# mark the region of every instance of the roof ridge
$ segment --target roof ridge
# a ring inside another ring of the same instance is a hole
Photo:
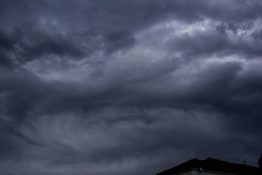
[[[214,171],[231,173],[238,174],[248,174],[256,175],[261,173],[258,167],[248,165],[244,164],[234,163],[217,159],[216,159],[209,157],[209,158],[202,160],[200,160],[196,158],[191,159],[183,163],[171,168],[166,170],[159,173],[157,174],[160,175],[170,175],[175,173],[173,172],[181,172],[186,170],[195,169],[201,169]]]
[[[211,157],[206,158],[208,159],[203,160],[204,162],[213,161],[219,162],[223,163],[228,164],[239,166],[244,166],[257,168],[258,167],[246,164],[231,162],[227,161],[213,158]]]

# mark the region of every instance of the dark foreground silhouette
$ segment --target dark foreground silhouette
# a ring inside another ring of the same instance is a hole
[[[246,175],[262,175],[262,156],[261,156],[258,161],[258,167],[248,165],[244,164],[240,164],[228,162],[216,159],[210,158],[204,159],[206,160],[193,159],[174,167],[166,170],[157,174],[158,175],[182,175],[187,172],[190,171],[197,171],[199,175],[200,174],[208,172],[211,172],[215,174],[225,174]]]

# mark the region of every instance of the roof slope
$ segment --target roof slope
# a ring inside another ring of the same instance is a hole
[[[193,169],[196,169],[200,171],[212,171],[219,172],[236,174],[241,175],[262,175],[261,171],[259,168],[252,166],[241,164],[232,163],[215,159],[211,158],[209,158],[204,160],[194,159],[188,161],[172,168],[159,173],[156,175],[169,175],[174,174],[185,171]]]

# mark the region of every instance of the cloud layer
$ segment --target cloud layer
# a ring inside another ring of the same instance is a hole
[[[241,162],[245,159],[247,163],[255,165],[262,148],[261,116],[262,90],[262,33],[261,2],[254,0],[224,0],[220,1],[210,0],[191,1],[167,0],[114,0],[106,1],[98,0],[80,1],[58,0],[23,1],[11,0],[2,0],[0,4],[0,131],[0,170],[2,174],[19,175],[60,175],[146,174],[153,174],[175,164],[194,157],[203,158],[211,156],[230,161]]]

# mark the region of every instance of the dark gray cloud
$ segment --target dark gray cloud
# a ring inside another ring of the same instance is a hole
[[[241,162],[245,159],[247,163],[255,165],[261,152],[262,98],[261,22],[261,2],[254,0],[245,0],[240,2],[236,0],[209,1],[169,0],[114,0],[106,1],[98,0],[80,1],[58,0],[54,1],[48,0],[33,1],[1,0],[0,6],[0,173],[5,174],[75,175],[90,174],[98,175],[109,174],[152,174],[193,157],[204,158],[211,156],[230,161]]]

